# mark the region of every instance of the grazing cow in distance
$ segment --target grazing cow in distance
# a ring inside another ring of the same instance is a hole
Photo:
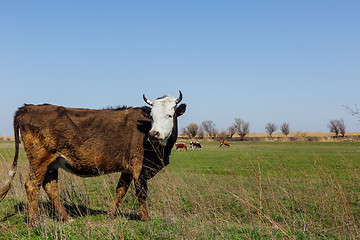
[[[176,146],[176,150],[179,150],[181,148],[185,148],[187,152],[188,150],[187,145],[184,143],[177,143],[175,144]]]
[[[181,116],[186,110],[186,104],[177,105],[182,99],[181,90],[179,98],[164,96],[153,101],[149,100],[143,95],[144,100],[152,107],[129,108],[96,110],[64,107],[46,104],[42,105],[26,105],[18,109],[14,117],[15,149],[15,155],[12,167],[9,173],[10,179],[0,191],[0,201],[4,198],[9,190],[17,168],[20,141],[19,132],[21,132],[24,148],[28,158],[30,170],[25,185],[28,201],[28,219],[30,225],[38,225],[38,197],[41,186],[43,188],[51,200],[60,219],[66,221],[72,220],[60,200],[58,189],[58,169],[60,168],[83,177],[88,177],[117,172],[122,172],[116,189],[115,198],[108,213],[110,218],[114,218],[121,200],[126,193],[132,181],[134,181],[137,198],[140,204],[140,218],[146,221],[150,219],[148,213],[146,201],[148,191],[147,182],[164,167],[169,164],[169,156],[178,136],[177,117]]]
[[[202,150],[202,147],[200,143],[198,142],[191,141],[190,144],[190,149],[193,149],[195,147],[197,149]]]
[[[230,146],[230,144],[226,141],[220,141],[220,147],[225,146],[231,147]]]

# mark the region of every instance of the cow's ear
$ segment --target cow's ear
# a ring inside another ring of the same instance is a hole
[[[181,104],[181,105],[177,107],[176,111],[176,115],[179,116],[180,116],[185,112],[186,108],[186,104]]]

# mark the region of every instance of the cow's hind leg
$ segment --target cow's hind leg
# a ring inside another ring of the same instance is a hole
[[[149,221],[150,219],[146,202],[147,195],[148,191],[147,182],[146,180],[140,177],[135,181],[135,185],[137,198],[139,202],[140,206],[140,218],[145,221]]]
[[[72,220],[60,200],[58,189],[58,169],[47,170],[42,186],[49,197],[55,209],[58,214],[60,220],[66,221],[70,221]]]
[[[123,173],[122,173],[120,178],[116,189],[116,193],[115,198],[110,208],[108,213],[110,218],[113,219],[115,218],[115,215],[119,204],[121,200],[124,196],[128,190],[130,185],[133,178],[131,174]]]
[[[28,203],[28,221],[31,226],[39,225],[38,224],[38,196],[40,188],[41,182],[39,181],[30,173],[25,183],[25,188],[27,193]]]
[[[28,221],[31,226],[38,225],[38,197],[41,185],[44,179],[46,173],[47,163],[51,157],[50,155],[47,155],[46,151],[40,151],[39,149],[39,154],[36,155],[31,152],[27,152],[30,168],[29,175],[25,183],[25,188],[27,193],[28,203]]]

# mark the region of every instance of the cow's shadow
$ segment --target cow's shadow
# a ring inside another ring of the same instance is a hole
[[[66,210],[73,219],[81,218],[85,216],[108,215],[107,211],[101,210],[96,210],[83,205],[76,204],[72,203],[63,203]],[[25,218],[27,218],[27,203],[21,202],[13,206],[14,210],[4,216],[0,221],[2,222],[6,221],[20,213],[25,214]],[[53,219],[58,220],[57,214],[51,202],[39,202],[39,211],[43,213],[48,217]],[[118,212],[115,217],[122,217],[128,220],[138,221],[142,220],[138,214],[123,212],[122,213]]]

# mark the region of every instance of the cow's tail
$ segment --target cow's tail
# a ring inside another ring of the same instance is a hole
[[[20,142],[19,131],[19,124],[17,118],[19,114],[19,111],[15,114],[14,119],[14,126],[15,146],[15,154],[13,163],[10,171],[9,172],[9,178],[6,182],[4,187],[1,189],[0,190],[0,201],[2,201],[6,196],[11,187],[11,185],[12,183],[17,170],[18,157],[19,153],[19,146]]]

